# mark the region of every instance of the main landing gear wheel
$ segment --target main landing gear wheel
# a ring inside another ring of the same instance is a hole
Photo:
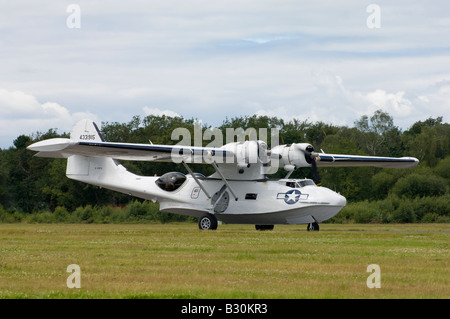
[[[255,225],[255,229],[259,231],[273,230],[274,229],[274,225]]]
[[[199,221],[199,229],[202,230],[216,230],[218,225],[217,219],[214,215],[210,214],[205,214],[207,215],[202,216]]]
[[[309,231],[319,231],[319,224],[316,222],[308,224],[307,229]]]

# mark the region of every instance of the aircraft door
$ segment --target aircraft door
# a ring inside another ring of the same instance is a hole
[[[228,208],[229,200],[229,194],[226,190],[226,185],[223,185],[221,189],[213,195],[211,201],[214,206],[214,212],[218,213],[222,213],[223,212]]]

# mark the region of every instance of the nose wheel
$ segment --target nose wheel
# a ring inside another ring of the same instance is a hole
[[[316,222],[308,224],[307,229],[309,231],[319,231],[319,224]]]

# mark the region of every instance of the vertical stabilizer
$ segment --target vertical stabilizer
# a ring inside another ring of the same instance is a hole
[[[115,178],[128,171],[118,162],[112,158],[97,156],[93,157],[78,155],[73,155],[68,158],[66,173],[67,177],[73,179],[97,185],[107,186]],[[90,142],[94,143],[103,142],[104,140],[96,124],[91,120],[85,119],[78,122],[73,128],[70,135],[70,139],[77,142]]]
[[[70,136],[71,140],[79,141],[94,142],[100,142],[104,141],[104,140],[96,124],[91,120],[87,119],[83,119],[76,124],[72,129]]]
[[[72,129],[70,136],[70,139],[74,141],[86,141],[99,142],[103,141],[103,139],[96,124],[91,120],[87,119],[83,119],[78,122]],[[68,158],[66,173],[67,177],[71,178],[78,179],[77,176],[89,176],[90,157],[83,156],[79,155],[73,155]]]

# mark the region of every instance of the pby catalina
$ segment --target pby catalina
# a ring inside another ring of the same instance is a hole
[[[177,145],[162,145],[106,142],[102,137],[95,123],[90,120],[81,120],[73,128],[69,138],[57,138],[45,140],[30,145],[28,149],[39,152],[35,156],[55,158],[67,158],[66,174],[68,178],[102,187],[159,203],[161,211],[197,217],[199,218],[199,228],[203,230],[216,230],[219,221],[231,224],[254,224],[257,230],[272,230],[275,224],[307,224],[307,230],[319,230],[319,223],[335,216],[346,204],[346,198],[327,188],[318,186],[312,179],[289,179],[290,174],[298,167],[311,167],[316,175],[318,166],[371,166],[387,168],[404,168],[416,166],[419,162],[416,158],[408,157],[400,158],[333,154],[317,153],[311,145],[306,143],[296,143],[288,145],[277,145],[268,150],[265,142],[259,140],[229,143],[221,147],[196,147]],[[160,176],[138,176],[129,171],[116,160],[159,161],[182,163],[189,173],[169,172]],[[191,171],[188,163],[201,163],[214,166],[215,173],[207,177]],[[282,167],[288,172],[286,178],[276,180],[268,179],[267,175]]]

